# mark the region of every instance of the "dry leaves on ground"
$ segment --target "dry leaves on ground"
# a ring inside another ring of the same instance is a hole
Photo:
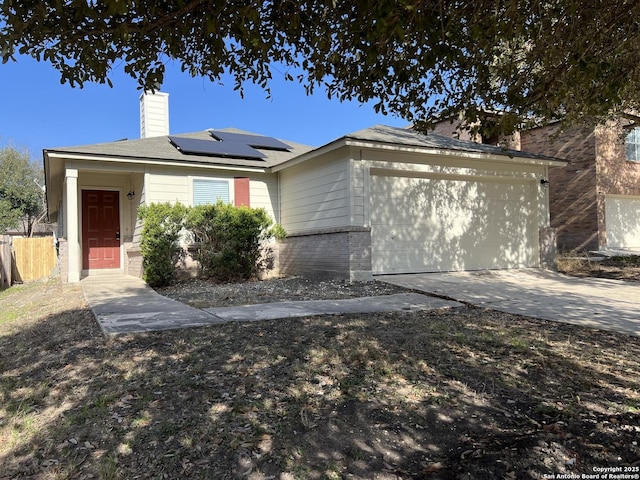
[[[544,474],[593,473],[595,467],[638,467],[640,431],[640,339],[480,309],[459,309],[440,312],[333,316],[245,323],[104,339],[78,289],[51,282],[9,289],[0,294],[0,478],[62,478],[131,479],[135,478],[298,479],[540,479]],[[226,290],[210,285],[200,298],[227,296],[226,302],[234,301],[241,289],[255,286],[228,286]],[[307,292],[342,295],[347,286],[308,283]],[[294,287],[284,282],[272,291]]]

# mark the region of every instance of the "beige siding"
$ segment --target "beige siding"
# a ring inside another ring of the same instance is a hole
[[[368,171],[364,164],[356,159],[350,162],[352,183],[351,208],[351,225],[364,225],[366,216],[365,207],[368,203],[365,199],[365,185],[367,181]]]
[[[131,241],[135,243],[139,243],[142,226],[142,222],[137,218],[139,206],[144,204],[145,197],[144,178],[144,174],[140,173],[131,175],[131,179],[132,189],[135,193],[132,217],[133,227],[133,233]]]
[[[281,209],[282,215],[281,222],[289,233],[349,225],[351,220],[350,214],[349,179],[349,162],[346,148],[290,168],[280,172],[281,188]]]
[[[174,169],[158,167],[151,167],[149,171],[145,193],[145,199],[147,203],[171,202],[179,202],[185,205],[192,205],[192,179],[225,179],[230,181],[230,197],[233,202],[233,179],[237,176],[245,176],[250,178],[250,198],[251,206],[257,208],[263,208],[277,221],[278,180],[276,174],[252,173],[248,172],[236,173],[222,170],[186,169]]]
[[[546,168],[542,165],[532,164],[515,164],[506,157],[505,162],[472,158],[457,157],[446,155],[434,156],[406,153],[390,153],[383,151],[363,150],[361,158],[377,168],[399,168],[409,170],[424,171],[454,174],[473,174],[494,176],[496,175],[516,177],[529,177],[544,174]]]
[[[250,182],[250,198],[251,206],[257,208],[264,208],[278,223],[280,220],[279,216],[278,195],[278,179],[276,174],[263,174],[261,175],[252,175]]]
[[[190,205],[191,201],[189,197],[189,181],[185,171],[174,169],[159,168],[150,168],[145,191],[145,199],[146,203],[162,203],[166,202],[177,203],[181,203],[185,205]]]

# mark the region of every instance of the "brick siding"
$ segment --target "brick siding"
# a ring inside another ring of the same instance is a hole
[[[564,167],[550,168],[550,205],[551,225],[558,229],[558,249],[563,250],[592,250],[606,247],[605,197],[610,194],[627,195],[640,195],[640,163],[627,161],[624,142],[625,135],[620,122],[612,122],[589,130],[575,128],[562,132],[558,132],[558,126],[554,125],[522,132],[521,139],[522,150],[548,155],[568,160],[572,163]]]
[[[125,264],[124,273],[127,275],[134,276],[139,278],[143,278],[143,258],[141,253],[140,244],[133,244],[126,247],[125,250],[126,253],[125,258]]]
[[[471,135],[468,130],[462,129],[460,121],[456,119],[457,120],[447,120],[439,122],[434,125],[432,132],[436,134],[451,138],[455,138],[467,141],[471,141],[482,144],[480,135]]]
[[[58,238],[58,262],[61,280],[64,284],[68,282],[69,267],[68,244],[67,240],[63,238]]]
[[[432,132],[439,135],[477,143],[485,143],[494,144],[491,142],[485,142],[481,134],[470,134],[470,132],[462,127],[460,120],[454,120],[452,119],[439,122],[434,125]],[[500,136],[495,143],[495,144],[508,149],[521,150],[520,145],[520,132],[515,132],[514,134],[506,136]]]
[[[341,278],[349,280],[371,280],[371,233],[369,228],[353,227],[346,227],[289,235],[280,245],[279,261],[281,274],[288,275],[298,275],[313,278]]]
[[[565,132],[559,131],[558,124],[551,125],[521,132],[521,150],[567,160],[571,163],[564,167],[550,167],[549,172],[549,200],[551,227],[557,229],[557,246],[560,251],[598,249],[598,228],[595,153],[596,149],[596,139],[593,130],[587,131],[572,129]]]
[[[552,227],[541,227],[539,231],[540,261],[540,266],[543,268],[553,270],[557,270],[557,265],[556,261],[557,253],[557,230]]]

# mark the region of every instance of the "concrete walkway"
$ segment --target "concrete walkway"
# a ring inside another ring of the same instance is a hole
[[[461,303],[423,295],[416,293],[407,293],[391,295],[335,300],[295,301],[231,307],[209,308],[204,311],[229,321],[247,321],[324,315],[354,313],[369,313],[403,311],[424,311],[463,306]]]
[[[469,304],[491,308],[500,311],[553,321],[557,321],[595,328],[640,336],[640,284],[613,280],[590,278],[580,279],[541,269],[512,270],[377,276],[378,280]]]
[[[249,321],[332,314],[365,313],[401,311],[421,311],[460,306],[458,302],[435,298],[415,293],[337,300],[281,302],[246,306],[213,308],[199,310],[174,300],[169,299],[158,294],[140,279],[119,274],[103,274],[84,278],[81,283],[84,294],[105,335],[112,335],[214,325],[234,321]]]
[[[121,274],[100,274],[82,279],[81,284],[85,297],[99,324],[104,334],[108,335],[165,330],[178,328],[195,327],[224,322],[221,319],[177,301],[159,295],[141,279]]]

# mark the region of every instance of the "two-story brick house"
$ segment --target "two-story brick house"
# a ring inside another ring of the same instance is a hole
[[[587,129],[574,128],[561,132],[559,123],[520,132],[520,146],[522,150],[551,156],[571,161],[567,166],[550,168],[549,187],[551,226],[557,229],[557,242],[560,251],[579,250],[632,249],[640,248],[640,147],[640,128],[624,129],[621,123],[611,123]]]

